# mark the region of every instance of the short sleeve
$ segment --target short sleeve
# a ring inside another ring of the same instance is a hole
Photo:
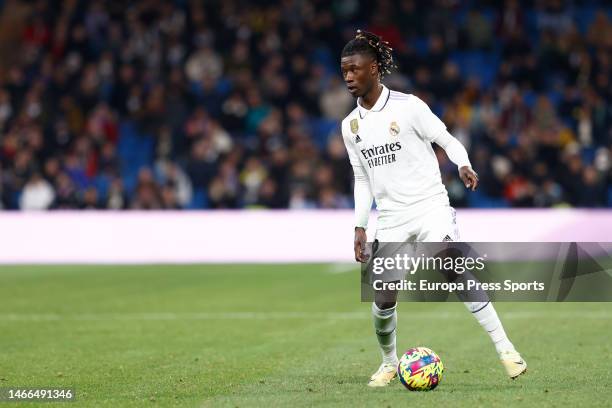
[[[354,145],[352,141],[351,142],[351,137],[348,129],[346,125],[346,121],[342,121],[341,130],[343,139],[349,158],[351,166],[358,167],[362,166],[357,153]]]
[[[440,135],[446,131],[446,125],[434,114],[426,103],[417,97],[413,95],[411,110],[413,126],[418,135],[425,141],[432,142]]]

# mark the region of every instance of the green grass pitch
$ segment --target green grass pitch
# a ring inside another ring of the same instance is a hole
[[[513,382],[506,377],[487,336],[461,304],[401,304],[399,308],[398,343],[400,349],[421,345],[430,347],[441,356],[446,369],[440,386],[432,392],[410,393],[397,382],[385,389],[368,389],[364,384],[380,362],[370,316],[370,305],[359,301],[359,270],[323,264],[302,265],[66,266],[0,266],[0,387],[75,387],[78,407],[184,406],[191,407],[429,406],[478,407],[609,406],[612,396],[612,303],[497,303],[497,309],[510,336],[529,364],[528,373]],[[68,405],[45,403],[45,407]],[[17,404],[0,403],[4,408]]]

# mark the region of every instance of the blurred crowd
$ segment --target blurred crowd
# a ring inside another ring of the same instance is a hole
[[[547,0],[535,1],[383,0],[371,3],[354,0],[208,1],[168,0],[118,1],[22,1],[27,12],[20,22],[19,39],[0,55],[0,209],[350,208],[352,204],[352,173],[339,132],[339,122],[355,106],[339,75],[339,53],[358,27],[377,33],[393,45],[399,70],[384,81],[391,88],[419,95],[445,121],[451,133],[463,142],[482,181],[481,191],[468,194],[457,177],[456,167],[438,150],[444,180],[454,206],[491,207],[612,206],[611,169],[612,147],[612,8],[606,2]],[[4,2],[2,17],[12,16],[11,2]]]

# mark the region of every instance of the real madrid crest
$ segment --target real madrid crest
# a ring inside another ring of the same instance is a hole
[[[356,134],[357,133],[359,128],[358,124],[358,120],[356,119],[352,119],[350,122],[350,126],[352,133]]]
[[[389,131],[392,136],[396,136],[399,134],[400,130],[399,126],[398,125],[394,120],[390,125]]]

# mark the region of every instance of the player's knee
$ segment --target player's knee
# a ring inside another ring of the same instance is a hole
[[[376,291],[374,295],[374,302],[377,307],[381,310],[393,308],[397,302],[397,298],[398,292],[395,290],[382,290],[380,291]]]
[[[456,282],[459,277],[459,273],[458,275],[455,271],[449,270],[445,270],[443,269],[439,271],[443,276],[447,282]]]
[[[396,300],[391,301],[387,300],[376,300],[374,303],[379,310],[384,310],[391,309],[395,308],[396,304]]]

